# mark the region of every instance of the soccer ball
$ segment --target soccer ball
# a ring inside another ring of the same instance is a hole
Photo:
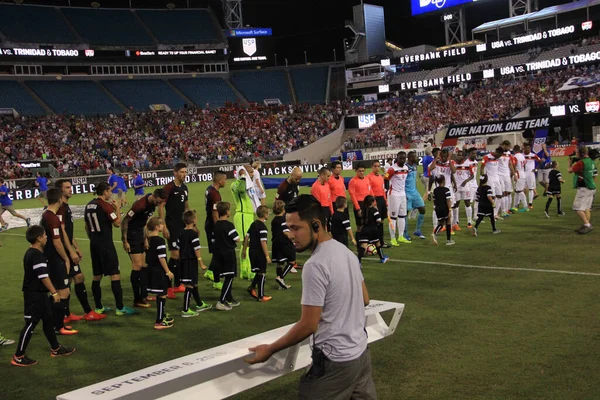
[[[369,257],[370,256],[376,253],[376,246],[373,244],[368,244],[366,248],[366,253]]]

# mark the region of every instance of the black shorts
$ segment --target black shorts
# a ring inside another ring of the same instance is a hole
[[[250,261],[251,267],[251,271],[255,273],[266,273],[267,265],[267,260],[262,249],[260,250],[249,250],[248,254]]]
[[[374,226],[363,226],[360,231],[358,235],[359,236],[359,240],[358,241],[363,244],[366,243],[375,243],[379,241],[379,231],[378,227]]]
[[[288,241],[287,243],[280,243],[274,242],[272,246],[272,261],[276,263],[292,263],[296,261],[296,252],[294,247],[292,243]]]
[[[214,237],[214,224],[213,224],[206,220],[205,225],[205,231],[208,249],[209,253],[213,254],[212,253],[212,248]]]
[[[170,285],[170,281],[168,277],[163,269],[159,267],[160,268],[151,268],[149,271],[149,280],[148,284],[147,291],[157,296],[163,296],[167,294],[167,291]]]
[[[180,275],[180,279],[183,284],[187,284],[198,285],[198,273],[199,263],[197,259],[180,259],[178,265]]]
[[[132,235],[131,232],[127,236],[127,241],[130,245],[130,249],[129,254],[144,254],[145,252],[144,239],[144,235],[143,231],[141,232],[136,232]]]
[[[480,216],[493,216],[494,214],[494,208],[490,206],[482,205],[480,202],[478,205],[477,215]]]
[[[344,244],[347,248],[349,244],[348,239],[348,234],[346,233],[344,234],[336,234],[332,235],[334,240],[335,240],[343,244]]]
[[[52,314],[51,308],[52,300],[50,297],[48,292],[23,292],[24,300],[24,316],[26,323],[31,322],[36,323],[43,319],[44,316]]]
[[[376,197],[376,201],[378,210],[381,218],[383,220],[388,217],[387,216],[387,205],[384,197],[382,196],[378,196],[380,197]]]
[[[560,195],[561,193],[561,188],[559,187],[549,187],[547,191],[547,195]]]
[[[83,273],[82,272],[80,265],[78,264],[73,263],[72,259],[70,262],[70,264],[69,277],[73,278],[78,275]]]
[[[237,256],[234,249],[226,251],[219,251],[214,253],[211,262],[211,271],[216,272],[222,277],[231,276],[237,276]]]
[[[358,214],[358,213],[362,207],[363,203],[362,201],[358,201],[360,209],[353,208],[354,215],[356,224],[357,226],[361,226],[362,224],[362,219]]]
[[[436,216],[438,220],[445,219],[447,219],[449,216],[449,209],[446,207],[436,207],[435,210]]]
[[[67,271],[65,262],[62,259],[50,261],[50,259],[48,263],[49,276],[54,287],[58,290],[67,289],[69,286],[69,275]]]
[[[184,228],[183,224],[166,224],[167,228],[169,232],[168,247],[169,251],[175,250],[179,250],[179,248],[177,242],[180,235]]]
[[[120,274],[119,261],[117,253],[114,245],[111,241],[106,243],[100,242],[91,242],[90,248],[93,276],[111,276]]]

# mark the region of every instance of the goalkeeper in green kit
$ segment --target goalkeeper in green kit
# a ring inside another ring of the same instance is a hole
[[[254,221],[256,208],[261,205],[260,200],[256,192],[252,178],[253,172],[253,168],[248,165],[237,168],[237,179],[231,185],[231,189],[235,204],[234,224],[236,229],[241,238],[245,236],[250,226]],[[240,248],[240,278],[243,279],[253,280],[255,274],[251,272],[251,269],[249,257],[242,257],[243,248]]]

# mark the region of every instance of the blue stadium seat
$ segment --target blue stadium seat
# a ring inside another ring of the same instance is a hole
[[[20,43],[53,44],[74,44],[80,41],[64,19],[59,10],[53,7],[12,5],[4,4],[0,4],[0,31],[6,36],[8,40]]]
[[[303,103],[316,104],[325,103],[326,99],[326,95],[328,74],[328,67],[305,67],[303,68],[294,68],[290,71],[298,102]]]
[[[94,115],[98,114],[103,115],[114,113],[119,114],[124,111],[92,81],[29,81],[25,83],[54,111],[59,114]]]
[[[41,115],[46,114],[45,110],[36,102],[18,82],[14,81],[6,81],[2,80],[0,83],[0,108],[13,108],[22,115]]]
[[[211,108],[217,108],[223,106],[227,101],[232,102],[239,100],[235,93],[223,79],[219,78],[187,78],[183,79],[171,79],[170,82],[187,97],[199,106],[204,107],[208,102]]]
[[[153,46],[156,45],[130,10],[100,9],[68,8],[63,8],[62,11],[82,37],[91,45],[140,46]]]
[[[160,43],[167,44],[182,44],[213,43],[218,41],[217,27],[215,26],[208,10],[174,10],[170,11],[150,10],[137,10],[136,12]]]
[[[141,79],[139,80],[119,80],[101,81],[101,84],[107,88],[119,101],[129,109],[132,107],[136,111],[149,111],[149,104],[165,104],[174,110],[182,109],[186,101],[174,91],[165,81],[157,79]]]
[[[261,102],[265,99],[270,98],[278,98],[283,103],[287,104],[291,103],[291,98],[288,81],[285,71],[279,70],[273,70],[271,71],[242,71],[233,73],[231,79],[237,88],[244,96],[248,100],[252,102]]]

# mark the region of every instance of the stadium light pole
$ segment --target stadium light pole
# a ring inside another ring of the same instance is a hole
[[[333,50],[334,62],[337,62],[336,51],[335,47]]]
[[[275,53],[274,56],[274,60],[276,68],[277,66],[277,54]]]
[[[307,58],[307,52],[305,49],[304,54],[305,64],[306,64],[308,63]]]

